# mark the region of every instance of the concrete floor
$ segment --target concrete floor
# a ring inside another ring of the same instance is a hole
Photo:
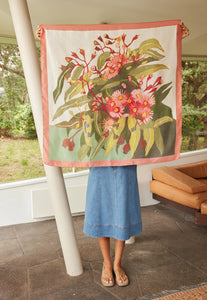
[[[102,265],[102,259],[97,240],[86,236],[82,232],[84,216],[73,217],[84,269],[83,275],[76,277],[70,277],[66,273],[57,231],[55,221],[51,220],[42,222],[9,226],[0,228],[0,300],[50,300],[89,299],[154,299],[165,291],[180,290],[184,287],[191,287],[207,282],[207,261],[206,257],[207,241],[207,227],[195,225],[192,217],[174,209],[160,204],[142,208],[143,233],[136,237],[136,242],[131,245],[126,245],[123,260],[123,265],[130,279],[130,286],[123,288],[118,287],[104,288],[101,284],[100,280]],[[113,242],[111,246],[113,252]]]

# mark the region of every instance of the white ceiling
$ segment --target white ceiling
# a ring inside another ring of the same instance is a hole
[[[207,56],[207,0],[132,0],[28,0],[28,4],[33,28],[35,33],[38,24],[92,24],[104,22],[113,23],[145,22],[166,20],[181,19],[190,30],[190,36],[183,40],[183,56]],[[6,37],[15,35],[9,8],[8,0],[0,0],[0,36]]]

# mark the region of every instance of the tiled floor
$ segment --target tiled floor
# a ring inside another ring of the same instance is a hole
[[[184,287],[192,287],[207,282],[207,227],[195,225],[191,217],[174,209],[165,207],[158,203],[158,205],[142,208],[143,233],[136,237],[136,242],[131,245],[126,245],[123,260],[123,265],[130,279],[130,286],[123,288],[118,287],[104,288],[100,282],[102,263],[101,255],[96,239],[89,238],[82,233],[83,221],[83,216],[74,217],[74,222],[84,269],[83,275],[76,277],[71,277],[66,274],[55,221],[53,220],[29,224],[24,224],[0,228],[0,300],[42,300],[99,299],[153,299],[164,291],[179,290]],[[111,248],[113,249],[113,242]]]

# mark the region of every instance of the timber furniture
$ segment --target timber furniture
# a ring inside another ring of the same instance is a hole
[[[150,183],[150,190],[153,194],[153,198],[165,204],[187,212],[195,216],[195,223],[202,225],[207,225],[207,161],[202,161],[200,162],[171,167],[165,166],[158,168],[152,169],[152,175],[153,179]]]

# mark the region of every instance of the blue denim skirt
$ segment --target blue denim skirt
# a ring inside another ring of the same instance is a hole
[[[88,182],[85,213],[84,230],[85,234],[92,237],[111,237],[120,240],[126,240],[133,236],[138,235],[142,230],[141,212],[137,179],[136,166],[132,165],[133,166],[103,167],[96,167],[90,168]]]

